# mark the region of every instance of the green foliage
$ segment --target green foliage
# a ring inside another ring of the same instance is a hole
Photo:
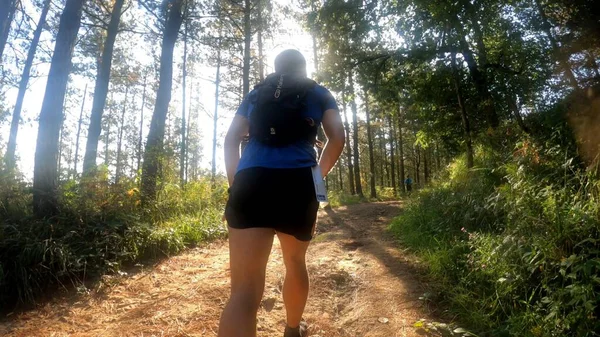
[[[551,140],[544,145],[526,138],[498,165],[498,152],[482,148],[477,151],[475,169],[468,171],[463,159],[458,159],[451,164],[444,176],[410,200],[403,215],[394,220],[390,228],[405,246],[412,248],[425,262],[442,300],[446,302],[458,321],[485,336],[597,336],[600,326],[597,319],[600,302],[600,182],[580,168],[576,161],[566,156],[568,147],[553,146]],[[485,167],[500,167],[492,170]]]
[[[386,201],[397,200],[398,196],[394,192],[393,188],[387,187],[376,186],[377,199],[361,197],[357,195],[353,195],[345,191],[333,190],[328,191],[329,206],[334,207],[352,205],[364,202],[369,202]]]
[[[332,207],[337,207],[341,206],[357,204],[365,201],[357,195],[353,195],[348,193],[344,191],[329,191],[328,193],[329,205]]]
[[[61,208],[58,216],[46,219],[37,219],[29,213],[31,197],[30,191],[21,185],[3,186],[0,192],[0,215],[2,219],[0,227],[0,307],[8,308],[17,301],[24,303],[30,303],[50,289],[93,280],[104,273],[117,271],[120,267],[145,259],[166,256],[177,253],[187,247],[226,235],[226,229],[221,220],[226,194],[225,183],[221,180],[213,190],[209,178],[189,183],[184,190],[175,185],[166,185],[160,194],[157,204],[150,210],[141,209],[139,192],[133,183],[125,182],[115,185],[110,185],[99,177],[81,183],[67,182],[61,188]]]

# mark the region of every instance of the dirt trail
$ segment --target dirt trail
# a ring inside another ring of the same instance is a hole
[[[310,325],[310,336],[328,337],[333,336],[376,337],[417,336],[411,324],[427,316],[418,298],[425,291],[414,276],[414,271],[383,230],[400,211],[400,204],[396,202],[353,205],[320,212],[318,235],[309,250],[309,268],[312,286],[305,316]],[[188,336],[216,336],[219,316],[228,296],[228,251],[226,242],[217,242],[168,259],[151,268],[115,282],[106,282],[91,295],[57,299],[38,309],[12,316],[0,323],[0,335],[5,336]],[[268,267],[266,288],[258,323],[258,336],[282,337],[285,315],[280,293],[284,272],[279,245],[276,239]]]

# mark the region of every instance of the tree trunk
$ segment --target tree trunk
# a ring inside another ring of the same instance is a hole
[[[369,166],[370,188],[370,197],[375,198],[377,197],[376,193],[375,174],[374,151],[373,148],[372,129],[371,131],[370,117],[369,100],[368,94],[365,90],[364,100],[365,99],[366,124],[367,128],[367,136],[369,156]]]
[[[359,134],[357,112],[357,108],[355,98],[353,80],[353,75],[351,71],[348,78],[349,80],[349,84],[350,96],[352,97],[351,104],[352,113],[353,131],[353,136],[354,174],[356,193],[362,198],[364,197],[361,180],[360,171],[359,148]]]
[[[159,84],[156,101],[145,150],[141,184],[142,200],[144,204],[154,201],[156,197],[159,165],[162,158],[165,133],[165,127],[169,104],[171,99],[172,82],[173,72],[173,53],[178,34],[183,20],[182,13],[182,8],[183,0],[169,0],[166,4],[167,17],[162,41],[159,78]]]
[[[318,49],[318,45],[316,35],[316,27],[314,27],[314,22],[312,22],[311,33],[312,42],[313,50],[313,58],[316,75],[317,78],[319,78],[319,66]],[[317,10],[317,9],[315,5],[315,0],[311,0],[311,11],[316,14]]]
[[[189,169],[190,155],[190,136],[192,129],[195,125],[192,122],[192,106],[194,89],[193,84],[193,80],[190,84],[190,97],[189,101],[187,117],[186,137],[186,149],[185,172],[185,184],[190,181]]]
[[[441,156],[439,146],[437,142],[436,143],[436,152],[435,150],[436,156],[436,171],[440,171],[442,169],[441,164]]]
[[[262,82],[264,79],[264,66],[263,43],[263,36],[264,24],[262,15],[263,9],[262,4],[263,0],[257,0],[257,5],[256,3],[257,11],[258,30],[257,34],[258,56],[258,64],[259,80]]]
[[[106,32],[106,36],[100,61],[98,65],[89,127],[88,128],[88,135],[86,145],[86,150],[83,163],[83,172],[84,176],[92,174],[96,168],[96,162],[99,139],[101,132],[102,117],[104,112],[109,85],[114,45],[118,31],[124,0],[115,0],[109,24]]]
[[[474,155],[473,151],[471,133],[469,120],[465,105],[463,99],[461,87],[460,87],[458,71],[456,64],[456,53],[451,53],[452,60],[453,80],[456,94],[461,113],[461,117],[464,131],[465,135],[465,139],[467,150],[467,167],[471,169],[474,165]]]
[[[242,85],[243,90],[242,95],[244,97],[248,94],[249,90],[249,84],[250,62],[250,53],[252,33],[251,26],[251,0],[244,0],[244,44],[243,67]]]
[[[146,98],[146,93],[147,75],[145,75],[144,78],[143,92],[142,99],[141,113],[140,122],[140,127],[138,140],[137,151],[137,174],[141,173],[140,172],[141,166],[143,135],[143,134],[144,111]]]
[[[553,35],[551,30],[551,26],[547,18],[543,7],[540,0],[535,0],[536,5],[542,22],[542,26],[551,44],[553,51],[557,57],[560,65],[563,70],[564,71],[569,83],[575,90],[579,90],[579,86],[576,78],[569,63],[569,58],[561,49]]]
[[[58,159],[57,169],[58,175],[58,181],[60,181],[62,168],[62,155],[64,130],[64,123],[61,127],[59,134]]]
[[[398,122],[398,145],[399,167],[400,174],[399,177],[400,181],[399,184],[401,193],[405,191],[405,170],[404,151],[404,147],[402,126],[402,107],[399,103],[399,108],[398,113],[399,111]]]
[[[489,125],[493,128],[497,128],[499,125],[499,120],[493,103],[493,99],[488,87],[486,76],[480,70],[472,52],[463,34],[460,39],[460,47],[470,72],[471,77],[475,85],[477,91],[480,97],[479,104],[484,112]]]
[[[83,113],[85,104],[85,100],[87,95],[87,83],[86,83],[83,96],[78,124],[76,140],[76,145],[74,163],[73,170],[74,178],[76,178],[77,174],[78,157],[79,155],[80,139],[81,129],[83,118]]]
[[[21,80],[20,80],[16,103],[13,112],[7,150],[5,156],[6,168],[10,173],[14,170],[16,163],[15,153],[18,130],[21,119],[21,112],[25,95],[30,77],[30,72],[35,56],[41,34],[45,25],[46,19],[50,6],[50,0],[45,0],[41,14],[30,44],[26,61],[23,70]],[[4,46],[0,46],[0,62],[2,57],[1,49]],[[0,23],[0,29],[2,29],[2,23]],[[0,13],[0,21],[2,18]]]
[[[415,146],[415,158],[416,156],[415,165],[415,177],[417,184],[419,184],[420,186],[421,181],[420,177],[420,173],[421,155],[420,146],[416,145],[418,146]]]
[[[4,49],[7,42],[10,31],[12,21],[13,21],[17,6],[20,0],[4,0],[5,3],[0,7],[0,65],[2,65],[2,58]]]
[[[315,68],[316,76],[317,80],[319,78],[319,74],[318,57],[318,49],[317,40],[314,32],[310,35],[312,36],[313,50],[313,55]]]
[[[126,87],[125,96],[123,104],[121,117],[120,122],[120,126],[118,135],[117,152],[116,161],[115,180],[115,184],[119,184],[122,173],[122,164],[121,160],[122,148],[122,140],[124,131],[125,123],[125,118],[127,102],[128,92],[128,87]]]
[[[183,189],[185,185],[185,174],[186,152],[186,94],[187,60],[187,20],[184,26],[184,50],[183,54],[182,77],[182,95],[181,134],[180,159],[180,185]]]
[[[339,191],[343,191],[344,190],[344,186],[343,173],[341,167],[341,161],[339,161],[337,166],[337,170],[339,182],[339,185],[338,189]]]
[[[57,158],[59,150],[59,135],[63,122],[63,111],[62,107],[69,75],[72,67],[72,55],[76,38],[80,25],[82,9],[84,0],[67,0],[60,21],[50,68],[47,81],[46,89],[39,118],[39,125],[34,164],[33,199],[33,208],[36,215],[40,217],[54,215],[57,211],[57,191],[58,183]]]
[[[515,97],[507,96],[509,106],[513,113],[518,124],[522,131],[528,134],[530,133],[530,130],[525,123],[520,112],[520,110],[517,104],[517,100]]]
[[[387,139],[385,136],[386,133],[385,128],[385,119],[382,118],[381,122],[382,138],[382,142],[384,142],[384,153],[385,155],[383,161],[384,161],[385,169],[386,186],[390,187],[394,187],[391,184],[390,165],[389,160],[389,156],[387,152]]]
[[[385,183],[385,164],[387,155],[386,154],[384,138],[382,130],[382,125],[381,125],[378,130],[380,153],[380,175],[379,173],[380,180],[380,184],[382,188],[386,186]]]
[[[425,148],[423,152],[424,172],[424,182],[426,185],[429,181],[429,147],[427,148]]]
[[[395,173],[395,164],[394,141],[394,128],[393,126],[392,115],[387,115],[389,130],[390,153],[390,161],[391,159],[390,167],[391,183],[393,190],[395,196],[397,193],[397,189]]]
[[[483,8],[480,3],[473,4],[469,1],[464,1],[463,3],[466,11],[470,17],[471,25],[473,29],[475,40],[477,46],[479,59],[479,64],[485,68],[488,63],[487,53],[487,49],[485,45],[482,28],[482,24],[480,23],[479,16],[477,12],[477,8]]]
[[[217,53],[217,65],[215,81],[215,100],[213,120],[213,133],[212,154],[212,158],[211,177],[213,189],[216,185],[216,158],[217,138],[218,112],[219,100],[220,78],[221,56],[221,36],[219,36],[218,48]]]
[[[345,145],[348,170],[348,177],[350,189],[350,193],[353,195],[356,194],[354,182],[354,176],[352,160],[351,147],[351,142],[350,144],[351,137],[349,124],[347,114],[347,106],[345,98],[345,92],[343,92],[342,97],[343,110],[344,122],[344,127],[346,131],[346,147]]]
[[[104,164],[108,170],[109,164],[109,154],[110,132],[111,124],[113,117],[113,110],[114,104],[113,95],[111,92],[111,106],[109,110],[109,114],[107,119],[106,120],[106,128],[105,139]]]

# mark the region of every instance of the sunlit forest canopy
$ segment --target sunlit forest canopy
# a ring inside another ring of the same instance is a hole
[[[600,291],[599,190],[600,110],[600,7],[595,0],[291,0],[2,0],[0,14],[0,304],[32,303],[46,290],[110,272],[144,259],[177,253],[187,247],[227,235],[221,216],[227,197],[222,150],[223,136],[241,100],[273,70],[274,55],[287,48],[299,49],[307,59],[309,76],[330,90],[337,101],[346,132],[346,148],[326,180],[331,206],[394,199],[406,200],[406,212],[389,227],[403,245],[424,256],[449,313],[483,336],[597,336]]]

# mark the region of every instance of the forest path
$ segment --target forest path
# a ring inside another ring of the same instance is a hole
[[[311,290],[305,316],[310,326],[310,336],[328,337],[333,336],[376,337],[417,336],[412,323],[427,316],[418,298],[425,290],[416,278],[414,269],[385,231],[392,218],[401,212],[401,202],[381,202],[355,205],[320,211],[318,233],[308,252],[308,265],[311,281]],[[77,296],[73,299],[59,298],[37,309],[12,316],[0,323],[0,336],[108,336],[216,336],[220,314],[229,294],[228,246],[225,240],[187,251],[183,254],[167,259],[152,267],[116,282],[103,282],[99,290],[87,296]],[[284,272],[279,244],[276,238],[268,266],[266,287],[258,319],[258,337],[282,337],[285,324],[281,290]]]

